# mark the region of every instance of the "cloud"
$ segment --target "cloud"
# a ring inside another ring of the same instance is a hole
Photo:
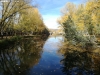
[[[43,15],[44,22],[47,27],[50,28],[54,29],[58,28],[59,25],[57,23],[57,18],[61,15]]]

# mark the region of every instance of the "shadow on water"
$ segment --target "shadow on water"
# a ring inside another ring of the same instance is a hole
[[[64,57],[61,61],[61,62],[63,66],[61,69],[64,74],[67,75],[100,75],[100,55],[97,53],[86,51],[82,51],[84,52],[77,50],[65,50]]]
[[[44,43],[47,38],[43,38],[42,36],[42,39],[38,37],[33,37],[35,38],[25,38],[21,40],[14,43],[12,44],[14,45],[9,45],[11,46],[3,49],[1,47],[0,52],[0,75],[22,75],[21,73],[32,67],[38,63],[41,57],[42,52],[42,48]],[[9,42],[8,44],[10,44]]]

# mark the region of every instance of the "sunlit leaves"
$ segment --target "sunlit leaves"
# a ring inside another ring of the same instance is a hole
[[[67,3],[63,9],[62,10],[62,16],[61,16],[59,20],[58,18],[58,23],[61,24],[62,28],[63,27],[65,34],[65,38],[66,36],[67,40],[69,40],[73,42],[77,42],[83,44],[85,44],[87,42],[94,43],[95,41],[94,42],[92,38],[91,40],[92,35],[94,36],[100,34],[100,23],[99,18],[100,20],[100,13],[99,15],[100,9],[100,1],[98,0],[90,0],[85,3],[87,4],[82,4],[76,5],[72,3]]]
[[[42,30],[44,30],[45,27],[41,16],[39,13],[38,9],[36,8],[31,7],[31,8],[24,10],[19,13],[20,15],[20,20],[18,24],[19,25],[15,25],[15,29],[17,27],[19,27],[19,30],[22,30],[24,32],[30,31],[34,32],[38,32]]]
[[[16,0],[10,0],[6,2],[0,2],[1,6],[0,5],[1,9],[0,9],[2,13],[1,14],[0,26],[1,30],[2,30],[9,25],[10,25],[12,20],[18,12],[22,11],[21,10],[29,8],[30,7],[26,6],[30,4],[28,3],[24,0],[20,0],[20,3],[15,1]],[[5,24],[5,22],[6,22],[6,23]]]

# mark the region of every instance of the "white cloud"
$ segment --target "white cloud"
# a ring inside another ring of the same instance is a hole
[[[60,15],[45,15],[41,16],[43,17],[45,25],[49,28],[56,29],[57,29],[59,25],[58,25],[57,21],[57,17],[58,19]]]

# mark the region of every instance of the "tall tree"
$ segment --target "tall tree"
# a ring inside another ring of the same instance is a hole
[[[29,5],[30,0],[29,1],[25,0],[7,0],[9,1],[4,2],[6,1],[2,1],[0,2],[1,6],[0,5],[1,9],[1,13],[0,17],[1,15],[0,24],[0,31],[3,36],[3,32],[5,28],[6,27],[10,25],[12,20],[13,19],[15,15],[18,15],[16,14],[24,9],[31,8],[27,5]]]

